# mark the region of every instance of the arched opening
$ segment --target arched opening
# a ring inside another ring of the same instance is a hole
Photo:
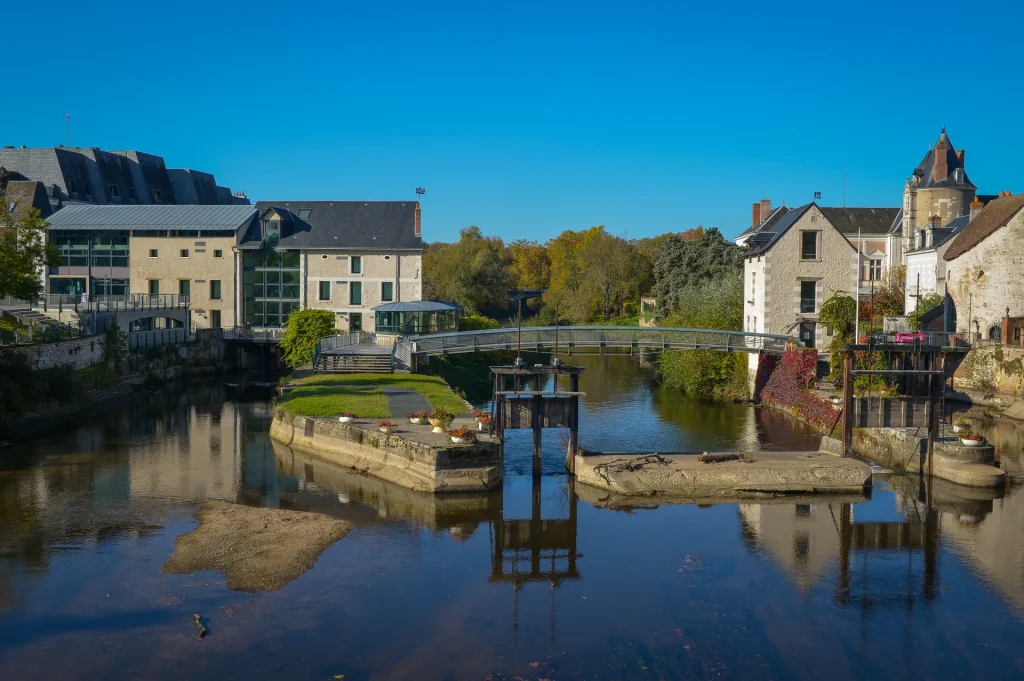
[[[988,332],[988,340],[1001,340],[1001,330],[1000,326],[996,325],[991,327]]]

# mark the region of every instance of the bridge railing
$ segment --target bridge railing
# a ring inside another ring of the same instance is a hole
[[[576,347],[615,347],[645,349],[679,349],[686,348],[749,352],[769,352],[781,354],[787,341],[792,340],[790,336],[729,331],[656,327],[609,327],[530,327],[519,329],[501,329],[437,334],[411,337],[400,342],[409,345],[411,354],[422,355],[465,352],[480,350],[514,349],[521,344],[524,349],[548,348],[569,349]]]
[[[376,338],[374,334],[360,330],[355,332],[325,337],[320,339],[314,352],[313,359],[313,367],[316,368],[320,353],[332,351],[356,345],[376,342]]]

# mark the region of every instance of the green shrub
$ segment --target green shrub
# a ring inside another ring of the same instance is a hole
[[[283,359],[287,365],[293,368],[311,363],[318,343],[323,338],[336,335],[337,331],[335,327],[335,313],[329,310],[311,309],[305,309],[291,313],[280,344]]]
[[[459,331],[486,330],[501,328],[499,322],[492,318],[482,315],[469,315],[461,318],[459,325]]]

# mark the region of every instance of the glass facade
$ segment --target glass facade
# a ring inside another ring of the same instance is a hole
[[[125,231],[105,231],[96,233],[68,232],[53,231],[50,235],[51,242],[56,246],[60,259],[61,266],[88,267],[129,267],[129,233]]]
[[[90,292],[92,297],[103,296],[127,296],[129,292],[129,280],[124,278],[110,279],[105,279],[93,278],[91,281]]]
[[[441,310],[437,311],[411,311],[375,312],[375,332],[380,333],[392,333],[406,335],[452,331],[457,331],[460,310]]]
[[[300,308],[300,256],[298,251],[260,251],[256,252],[245,252],[243,256],[243,275],[244,319],[246,324],[257,327],[283,327],[291,313]]]

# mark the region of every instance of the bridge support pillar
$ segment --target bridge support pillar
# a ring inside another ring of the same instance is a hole
[[[542,413],[543,405],[540,395],[534,396],[534,403],[532,411],[533,445],[532,452],[533,456],[532,469],[532,473],[535,478],[541,476],[542,450]]]

